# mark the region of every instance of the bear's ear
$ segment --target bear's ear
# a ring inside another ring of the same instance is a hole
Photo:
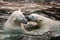
[[[17,18],[12,19],[15,21],[16,19]]]

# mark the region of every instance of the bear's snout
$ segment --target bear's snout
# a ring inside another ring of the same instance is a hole
[[[29,21],[31,21],[31,20],[27,15],[26,19]]]
[[[25,19],[23,21],[24,24],[27,24],[28,21]]]

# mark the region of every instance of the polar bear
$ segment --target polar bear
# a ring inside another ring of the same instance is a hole
[[[27,20],[21,11],[22,10],[16,10],[18,11],[14,11],[10,16],[4,25],[3,30],[4,33],[21,33],[19,32],[25,33],[24,29],[22,27],[22,23],[26,24],[28,21]],[[2,39],[4,39],[10,37],[10,34],[6,35],[2,35]]]
[[[59,21],[53,20],[48,18],[41,15],[38,15],[38,14],[32,14],[28,16],[28,17],[31,21],[37,22],[40,28],[39,31],[38,30],[33,31],[34,34],[37,33],[37,34],[42,34],[48,32],[48,31],[55,31],[57,28],[59,28],[59,31],[60,31],[60,22]],[[54,36],[56,36],[56,32],[54,32],[55,33]],[[59,32],[60,33],[60,32]],[[52,34],[53,34],[53,33]]]
[[[10,32],[11,31],[15,30],[19,30],[23,32],[22,28],[21,27],[21,23],[25,23],[26,25],[27,21],[27,20],[21,11],[22,10],[16,10],[18,11],[14,11],[10,16],[4,25],[3,30],[6,31]]]

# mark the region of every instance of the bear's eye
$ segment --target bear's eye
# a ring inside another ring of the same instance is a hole
[[[34,16],[31,17],[34,18]]]

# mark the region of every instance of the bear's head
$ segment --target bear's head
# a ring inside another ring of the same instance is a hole
[[[43,16],[36,14],[32,14],[27,17],[32,21],[36,21],[34,22],[38,21],[42,21]]]
[[[18,22],[26,24],[28,21],[27,20],[21,11],[16,11],[16,15],[13,20]]]

